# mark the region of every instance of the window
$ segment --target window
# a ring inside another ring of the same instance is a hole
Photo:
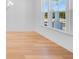
[[[69,32],[70,33],[70,32],[73,32],[71,31],[72,30],[71,28],[74,27],[72,26],[72,22],[73,20],[69,20],[73,18],[71,16],[72,16],[72,11],[71,11],[72,9],[71,9],[71,5],[70,4],[73,3],[68,0],[42,0],[42,19],[43,21],[42,21],[43,26],[46,26],[46,27],[52,28],[52,29],[54,28],[54,29],[60,30],[60,31]],[[71,9],[71,10],[70,9]]]

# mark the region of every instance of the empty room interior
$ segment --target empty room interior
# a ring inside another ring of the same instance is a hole
[[[72,0],[6,0],[6,33],[7,31],[6,36],[7,34],[6,39],[6,58],[9,59],[73,59],[73,5],[72,7],[73,3]]]

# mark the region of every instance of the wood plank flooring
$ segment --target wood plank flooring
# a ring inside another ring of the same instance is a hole
[[[5,58],[10,59],[74,59],[71,57],[73,57],[72,53],[63,48],[56,44],[57,43],[52,42],[44,37],[35,32],[7,32],[7,44],[5,45],[7,45],[6,49],[7,51],[6,55],[7,57]]]

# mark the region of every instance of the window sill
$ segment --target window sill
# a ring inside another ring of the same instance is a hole
[[[47,26],[41,26],[47,28],[48,29],[56,31],[61,33],[62,34],[66,35],[73,36],[73,33],[66,32],[55,28],[51,28]]]

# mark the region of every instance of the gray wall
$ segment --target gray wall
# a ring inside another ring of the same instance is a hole
[[[56,31],[52,29],[51,29],[41,26],[41,0],[36,0],[36,11],[37,9],[36,13],[37,27],[37,32],[46,37],[52,41],[67,49],[72,52],[73,50],[73,37],[74,36],[70,35],[60,32]]]
[[[7,25],[6,29],[7,27],[7,32],[9,32],[12,31],[10,32],[17,31],[15,32],[19,31],[17,32],[26,31],[35,31],[35,24],[36,26],[35,21],[35,0],[12,0],[14,4],[14,5],[8,8],[7,7],[6,14],[7,24],[5,25]]]

